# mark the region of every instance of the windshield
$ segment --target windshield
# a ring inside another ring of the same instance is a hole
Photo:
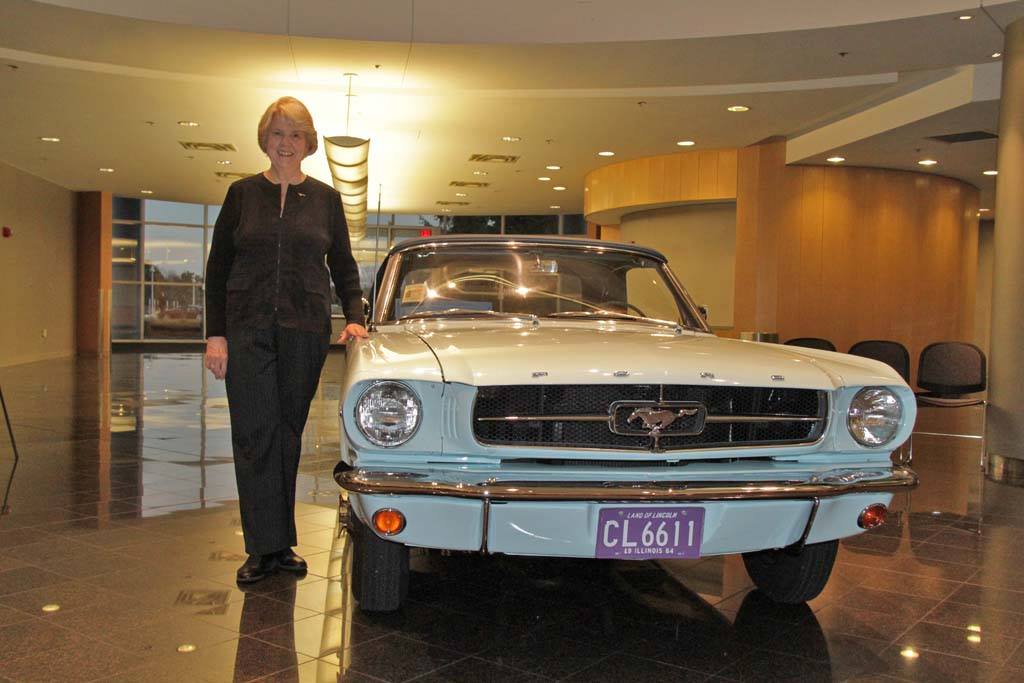
[[[644,255],[617,251],[554,246],[450,245],[433,246],[402,253],[394,288],[388,298],[384,321],[447,316],[472,317],[536,316],[650,320],[703,329],[693,310],[671,283],[662,263]]]

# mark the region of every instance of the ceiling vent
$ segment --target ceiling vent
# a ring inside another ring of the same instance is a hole
[[[486,182],[472,181],[464,181],[452,180],[449,185],[452,187],[473,188],[485,188],[489,187],[490,183]]]
[[[184,149],[194,151],[206,151],[229,152],[233,152],[237,151],[236,147],[232,144],[228,143],[215,143],[199,142],[179,141],[179,143]]]
[[[502,163],[510,164],[518,162],[519,156],[496,154],[474,154],[469,157],[469,162]]]
[[[994,139],[999,137],[995,134],[984,131],[971,131],[969,132],[956,133],[946,135],[932,136],[927,139],[929,139],[950,144],[957,143],[970,142],[982,140]]]
[[[220,178],[231,179],[242,179],[247,178],[256,174],[252,173],[237,172],[219,171],[214,171],[214,175]]]
[[[436,202],[438,205],[449,206],[453,205],[462,206],[466,206],[470,205],[470,202],[464,201],[446,201],[440,200]]]

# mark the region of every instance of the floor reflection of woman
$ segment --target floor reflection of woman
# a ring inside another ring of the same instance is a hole
[[[219,379],[225,379],[231,420],[233,450],[245,547],[249,557],[236,573],[239,583],[253,583],[278,570],[306,572],[306,562],[291,549],[297,544],[294,516],[295,490],[302,434],[330,342],[330,282],[333,278],[348,323],[338,341],[365,337],[358,270],[351,249],[339,192],[301,172],[301,161],[318,149],[317,135],[307,108],[295,98],[282,97],[269,106],[258,125],[258,143],[270,160],[269,170],[233,183],[229,188],[215,226],[206,275],[207,346],[204,365]]]

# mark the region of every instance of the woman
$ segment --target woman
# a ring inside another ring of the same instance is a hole
[[[233,450],[247,560],[237,571],[238,583],[255,583],[277,569],[300,573],[306,571],[306,562],[291,550],[297,543],[294,519],[295,487],[304,426],[330,342],[330,276],[334,281],[348,323],[338,341],[365,337],[358,269],[353,258],[339,192],[302,172],[301,161],[318,149],[318,139],[310,114],[301,101],[283,96],[268,107],[258,125],[258,143],[271,162],[269,170],[231,184],[215,226],[206,277],[207,346],[204,365],[219,379],[225,379],[231,420]]]

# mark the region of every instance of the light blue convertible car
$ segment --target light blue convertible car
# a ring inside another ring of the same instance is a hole
[[[462,236],[406,241],[391,251],[381,269],[370,338],[351,346],[341,408],[341,460],[334,476],[347,494],[349,528],[354,542],[353,589],[363,611],[390,611],[401,606],[409,584],[409,547],[541,556],[633,560],[686,558],[741,552],[754,583],[776,602],[797,603],[816,597],[828,581],[840,539],[883,523],[894,492],[916,487],[917,475],[890,456],[910,435],[916,413],[914,394],[895,371],[882,363],[838,353],[717,338],[658,252],[638,246],[569,238]]]

